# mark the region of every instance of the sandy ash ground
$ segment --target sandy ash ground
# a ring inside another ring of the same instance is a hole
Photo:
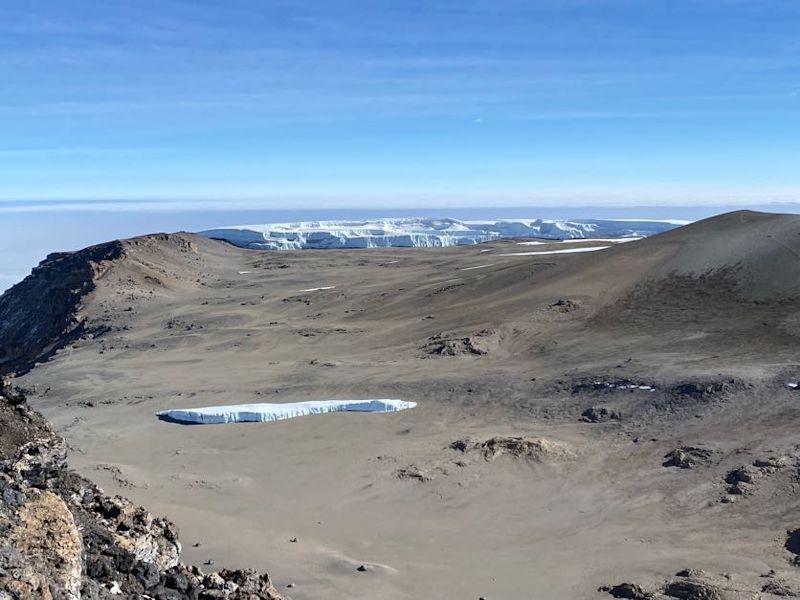
[[[124,241],[114,255],[93,263],[94,288],[77,305],[81,333],[17,381],[72,446],[71,465],[103,486],[174,520],[182,531],[185,561],[268,569],[277,587],[297,600],[435,598],[446,599],[609,598],[597,588],[629,582],[631,587],[610,590],[621,597],[770,598],[800,593],[799,538],[786,533],[800,527],[800,394],[786,385],[800,380],[800,217],[734,212],[647,239],[589,253],[509,256],[503,254],[599,245],[595,242],[526,246],[511,241],[444,249],[388,249],[260,253],[187,234],[157,235]],[[263,424],[185,426],[156,420],[157,410],[234,403],[393,397],[418,402],[418,408],[391,414],[338,413]]]

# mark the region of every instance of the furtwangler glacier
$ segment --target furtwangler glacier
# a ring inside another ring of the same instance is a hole
[[[537,238],[557,240],[603,237],[645,237],[671,229],[687,223],[682,221],[580,219],[571,221],[531,219],[486,221],[462,221],[454,219],[400,218],[360,221],[324,221],[228,226],[199,232],[205,236],[226,241],[237,246],[252,249],[273,250],[396,247],[437,247],[474,244],[506,238]]]
[[[415,402],[392,399],[370,399],[366,400],[334,400],[287,403],[259,403],[184,409],[175,409],[158,412],[157,416],[163,419],[198,424],[212,424],[246,422],[266,422],[282,420],[308,415],[335,412],[375,412],[379,413],[394,412],[416,407]]]

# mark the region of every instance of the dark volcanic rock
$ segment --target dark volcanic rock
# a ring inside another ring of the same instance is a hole
[[[726,483],[733,485],[744,483],[753,484],[756,476],[755,469],[747,465],[730,471],[725,478]]]
[[[661,464],[665,467],[675,467],[683,469],[689,469],[701,465],[708,464],[713,454],[712,450],[698,447],[686,446],[675,449],[664,456],[664,462]]]
[[[621,418],[621,414],[616,411],[603,407],[592,407],[581,413],[582,418],[585,422],[598,423],[613,421],[619,421]]]
[[[690,382],[677,384],[668,389],[672,396],[677,397],[690,398],[694,400],[705,401],[717,395],[742,386],[732,379],[728,381],[704,382]]]
[[[452,338],[447,338],[440,335],[430,337],[428,343],[421,349],[431,356],[451,356],[474,355],[483,355],[488,352],[478,347],[474,339],[470,337]]]
[[[399,469],[395,472],[396,478],[402,479],[415,480],[419,482],[427,482],[432,480],[431,476],[425,471],[414,465],[409,465],[409,466]]]
[[[789,597],[798,597],[800,594],[797,590],[784,583],[777,581],[772,581],[765,583],[762,587],[762,592],[778,596]]]
[[[83,323],[75,319],[74,315],[83,297],[94,289],[96,280],[111,262],[123,255],[122,242],[115,241],[90,247],[78,252],[51,254],[35,268],[29,276],[0,296],[0,339],[4,340],[0,348],[0,373],[23,372],[31,368],[36,361],[45,360],[54,350],[83,333]]]
[[[469,439],[460,439],[453,442],[449,445],[449,448],[455,450],[462,452],[467,452],[474,444],[471,443]]]
[[[752,493],[755,488],[756,479],[762,474],[758,468],[751,465],[745,465],[732,470],[726,474],[725,481],[728,485],[728,493],[735,495],[743,495]]]
[[[198,600],[202,598],[220,598],[230,600],[279,600],[283,598],[272,585],[268,576],[251,571],[223,571],[205,576],[199,569],[182,564],[179,559],[180,545],[175,526],[120,497],[109,497],[89,481],[68,470],[66,464],[66,446],[42,417],[27,407],[22,396],[12,390],[5,379],[0,392],[0,599],[100,600],[114,597],[123,600]]]
[[[788,531],[784,547],[794,555],[794,562],[796,565],[800,565],[800,528]]]
[[[565,313],[572,312],[579,309],[580,305],[576,302],[572,300],[568,299],[559,299],[554,303],[549,305],[549,309],[550,308],[558,312]]]
[[[719,591],[715,588],[699,582],[691,581],[676,581],[667,584],[664,589],[664,595],[682,600],[724,600]]]
[[[629,583],[623,583],[618,585],[602,588],[598,591],[605,591],[615,598],[635,600],[650,600],[651,596],[643,591],[641,587],[637,585]]]

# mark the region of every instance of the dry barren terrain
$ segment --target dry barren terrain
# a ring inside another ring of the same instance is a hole
[[[602,598],[609,591],[626,598],[770,598],[800,592],[800,537],[788,533],[800,527],[800,393],[788,385],[800,381],[800,217],[743,212],[723,215],[644,240],[579,254],[513,255],[598,244],[593,242],[521,246],[512,241],[456,248],[273,252],[246,251],[190,234],[145,236],[54,258],[0,299],[5,346],[0,364],[24,373],[17,381],[72,446],[70,463],[105,488],[171,517],[183,532],[185,561],[269,569],[277,588],[298,600],[435,598],[439,599]],[[185,426],[156,420],[158,410],[222,404],[393,397],[418,402],[418,408],[392,414],[331,414],[263,424]],[[43,326],[25,326],[38,316]],[[627,582],[630,587],[597,590]]]

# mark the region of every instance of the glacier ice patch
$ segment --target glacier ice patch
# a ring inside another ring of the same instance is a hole
[[[258,403],[183,409],[173,409],[157,412],[157,416],[163,419],[188,423],[205,424],[248,422],[268,422],[289,419],[302,416],[335,412],[372,412],[379,413],[394,412],[416,407],[415,402],[392,399],[368,399],[364,400],[334,400],[285,403]]]

